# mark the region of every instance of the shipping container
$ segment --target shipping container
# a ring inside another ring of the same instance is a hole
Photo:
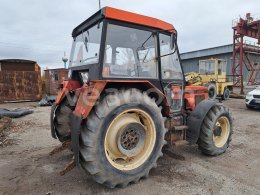
[[[0,61],[0,103],[4,102],[15,101],[39,101],[42,97],[42,89],[41,70],[39,65],[35,61],[18,59],[5,59]]]

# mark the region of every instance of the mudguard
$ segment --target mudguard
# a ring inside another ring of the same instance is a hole
[[[212,100],[203,100],[203,101],[199,103],[197,107],[191,112],[187,119],[187,124],[189,128],[188,129],[186,133],[186,137],[187,141],[191,144],[196,144],[199,138],[201,126],[204,119],[207,114],[212,107],[217,104],[217,102]]]

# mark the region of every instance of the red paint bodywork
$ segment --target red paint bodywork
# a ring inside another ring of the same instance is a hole
[[[168,104],[166,96],[150,82],[146,80],[95,80],[81,86],[80,82],[73,80],[63,81],[63,87],[60,91],[56,99],[56,104],[60,104],[62,100],[66,95],[70,91],[77,91],[78,98],[74,112],[75,115],[79,116],[83,119],[87,118],[90,112],[108,83],[142,83],[148,86],[149,89],[153,89],[157,93],[163,98],[162,102],[164,113],[167,117],[169,115],[170,107]],[[207,88],[202,86],[186,86],[185,93],[184,97],[186,101],[186,110],[194,110],[196,106],[196,95],[204,95],[205,99],[209,98],[208,97]],[[173,91],[174,93],[174,88]]]
[[[82,86],[78,100],[74,112],[75,115],[79,116],[84,119],[87,118],[90,112],[100,96],[100,95],[104,89],[107,83],[108,82],[104,81],[98,80],[99,81],[90,82],[89,85],[85,84]]]
[[[58,94],[56,98],[56,104],[60,104],[62,100],[66,95],[69,91],[76,91],[76,89],[79,96],[74,113],[74,114],[83,118],[83,119],[86,118],[97,101],[100,95],[105,88],[105,86],[109,83],[142,83],[147,84],[148,88],[155,89],[157,93],[163,97],[163,104],[167,106],[167,101],[165,95],[153,85],[153,84],[146,80],[95,80],[81,86],[79,82],[74,80],[67,80],[69,81],[64,81],[63,86],[63,87]]]
[[[63,81],[63,86],[61,90],[59,92],[56,98],[55,102],[57,105],[60,104],[63,99],[67,94],[69,91],[73,91],[77,89],[81,88],[81,85],[79,81],[73,80],[65,80],[67,81]]]
[[[126,22],[132,23],[145,26],[156,28],[163,30],[167,30],[172,32],[176,32],[172,24],[168,23],[158,19],[142,15],[133,13],[126,11],[113,8],[109,7],[105,7],[105,18],[113,19],[121,21]]]
[[[194,110],[197,105],[200,102],[196,101],[196,95],[197,97],[199,96],[203,98],[204,95],[204,99],[208,99],[208,91],[207,87],[201,86],[186,86],[185,91],[185,95],[184,95],[186,103],[186,110]]]

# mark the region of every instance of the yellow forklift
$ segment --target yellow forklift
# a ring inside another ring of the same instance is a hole
[[[226,72],[227,61],[220,59],[215,59],[211,58],[211,59],[204,60],[200,60],[199,63],[199,73],[194,72],[186,73],[185,76],[186,81],[188,85],[203,86],[204,86],[208,87],[209,99],[214,99],[218,96],[222,98],[224,100],[229,99],[230,94],[233,90],[233,82],[230,82],[227,77]]]

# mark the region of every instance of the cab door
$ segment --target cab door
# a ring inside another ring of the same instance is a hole
[[[227,62],[226,60],[218,59],[217,62],[217,70],[218,78],[218,82],[227,82],[226,73],[226,68]]]
[[[168,104],[171,105],[171,111],[174,112],[180,112],[183,106],[184,88],[184,77],[178,52],[177,44],[176,43],[175,48],[171,49],[170,44],[171,38],[169,35],[163,34],[159,34],[160,52],[161,77],[161,81],[162,87],[167,97]]]

